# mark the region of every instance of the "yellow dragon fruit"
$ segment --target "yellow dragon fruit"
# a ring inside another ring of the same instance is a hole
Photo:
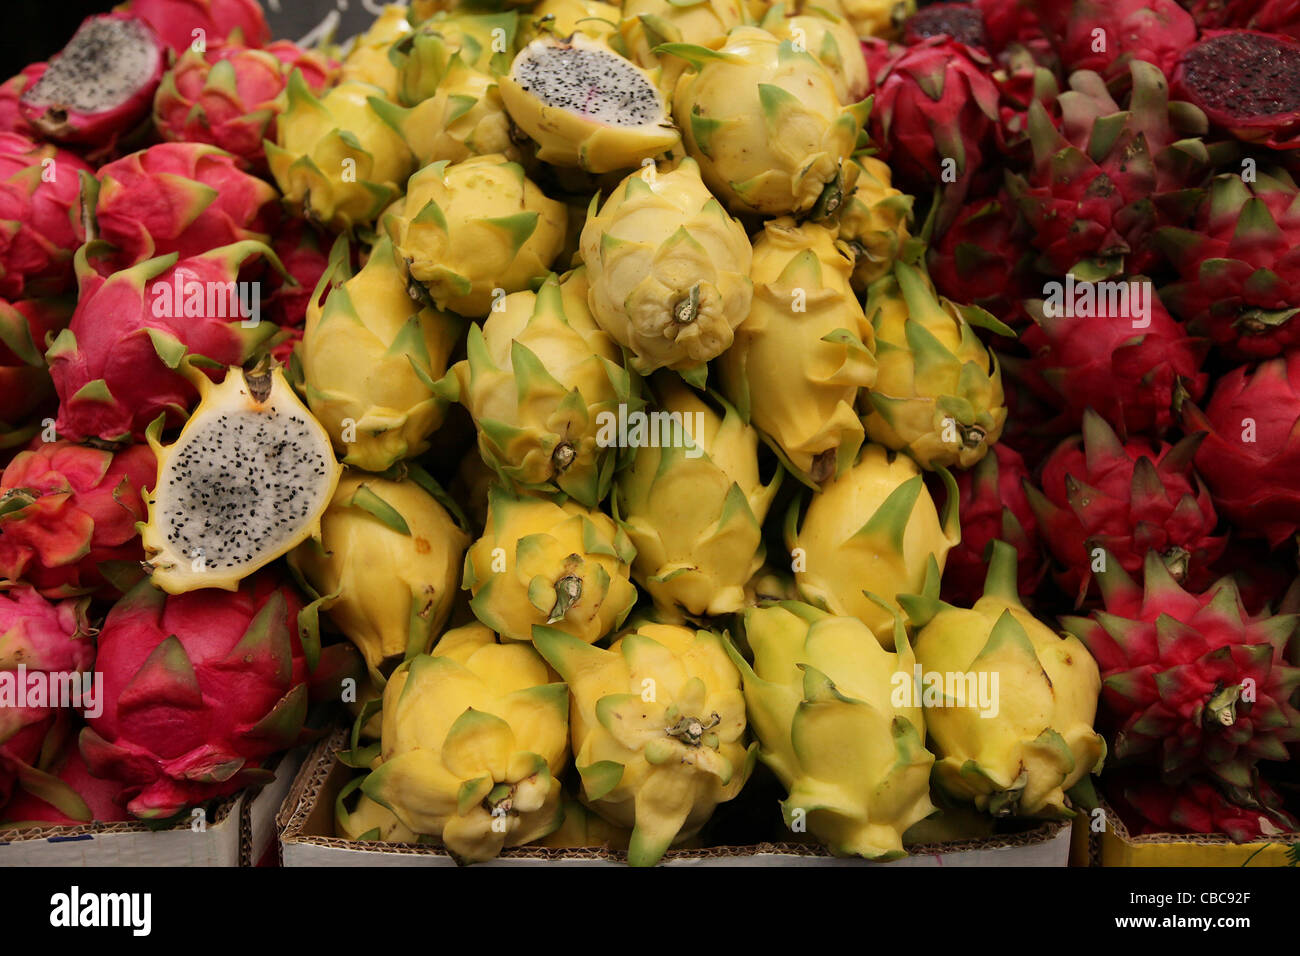
[[[342,63],[341,80],[356,81],[373,85],[382,90],[386,100],[396,101],[399,87],[399,72],[389,55],[390,48],[412,34],[413,27],[408,17],[408,8],[399,4],[388,4],[367,31],[356,38]]]
[[[432,95],[452,58],[457,57],[469,68],[494,75],[504,71],[515,53],[519,22],[518,13],[511,11],[479,13],[458,9],[440,12],[420,23],[415,31],[394,44],[388,55],[398,74],[398,99],[408,106],[416,104]]]
[[[705,183],[735,211],[774,216],[807,213],[817,219],[836,210],[846,191],[842,164],[853,152],[870,108],[870,101],[842,107],[832,77],[811,53],[756,27],[740,27],[731,31],[719,51],[683,43],[666,43],[657,48],[684,58],[695,68],[681,77],[674,90],[673,109],[688,154],[699,162]]]
[[[898,260],[893,273],[880,279],[870,287],[864,309],[875,330],[878,376],[867,398],[864,425],[868,438],[895,450],[907,451],[923,468],[974,466],[1000,437],[1007,415],[998,361],[976,336],[975,325],[1001,335],[1014,336],[1013,331],[984,310],[974,306],[961,306],[937,296],[927,277],[916,267]]]
[[[755,659],[752,668],[734,648],[727,648],[743,676],[749,723],[760,744],[759,759],[770,767],[789,793],[781,808],[787,827],[812,834],[836,854],[886,860],[904,855],[903,833],[935,810],[929,798],[930,773],[936,757],[924,747],[926,729],[919,695],[899,691],[913,685],[915,658],[898,617],[893,628],[895,651],[886,651],[869,628],[856,618],[831,615],[803,603],[786,602],[745,612],[745,634]]]
[[[630,565],[635,552],[625,533],[606,515],[568,500],[561,503],[531,496],[514,497],[498,485],[490,489],[485,533],[466,552],[462,588],[472,592],[471,608],[478,619],[508,640],[531,641],[538,626],[553,626],[589,643],[595,642],[620,625],[636,601],[636,589],[630,579]]]
[[[603,2],[603,0],[540,0],[525,14],[520,33],[521,45],[528,43],[542,35],[568,37],[576,32],[580,32],[591,38],[607,37],[616,31],[623,14],[619,4]]]
[[[865,623],[887,648],[893,636],[892,614],[901,611],[897,595],[923,592],[927,582],[938,582],[949,550],[960,541],[956,484],[949,472],[939,469],[947,493],[942,519],[918,467],[911,459],[868,442],[855,465],[812,496],[800,525],[796,506],[790,509],[785,533],[799,589],[805,600],[834,614],[855,616]]]
[[[818,0],[819,5],[847,19],[856,34],[861,38],[876,37],[895,39],[900,35],[903,23],[917,10],[916,0]]]
[[[791,41],[793,48],[811,53],[831,75],[840,103],[846,105],[857,103],[869,92],[871,85],[867,64],[858,35],[846,19],[820,7],[810,5],[796,12],[787,10],[785,4],[777,3],[766,9],[759,26],[781,39]]]
[[[698,164],[686,157],[672,172],[659,173],[652,167],[628,175],[598,210],[595,196],[580,238],[580,253],[589,273],[591,310],[600,326],[630,353],[629,366],[643,376],[661,367],[676,370],[694,384],[703,386],[707,362],[731,347],[734,329],[750,311],[752,289],[749,277],[752,251],[743,227],[725,211],[701,181]]]
[[[402,208],[384,218],[399,255],[413,280],[425,289],[435,305],[471,317],[486,316],[496,300],[529,287],[529,280],[547,275],[563,244],[567,217],[563,203],[549,198],[526,176],[521,166],[498,154],[475,156],[458,163],[435,162],[411,176]]]
[[[382,725],[382,750],[376,766],[360,785],[364,794],[391,811],[411,832],[436,837],[450,851],[470,863],[496,858],[503,848],[526,844],[552,833],[562,822],[561,787],[557,779],[568,758],[568,691],[564,683],[552,682],[549,668],[530,645],[497,642],[489,629],[473,623],[445,633],[432,654],[417,656],[397,668],[385,688]]]
[[[264,142],[270,170],[291,209],[311,222],[338,232],[372,224],[381,211],[398,196],[414,167],[414,157],[399,135],[384,122],[371,103],[382,91],[377,87],[355,80],[342,82],[317,99],[298,70],[293,72],[287,86],[288,106],[277,122],[277,142]]]
[[[759,477],[758,433],[744,423],[732,407],[723,402],[721,414],[673,375],[662,372],[653,382],[656,411],[651,413],[652,429],[657,415],[680,428],[674,436],[670,426],[652,434],[650,444],[637,446],[631,463],[620,471],[616,481],[616,515],[637,550],[632,574],[659,605],[681,608],[694,616],[736,613],[744,604],[744,586],[763,563],[762,524],[780,483],[780,472],[765,486]]]
[[[548,627],[536,628],[534,640],[541,654],[567,682],[571,693],[570,724],[575,762],[582,779],[583,802],[616,826],[632,828],[627,861],[634,866],[655,865],[671,844],[690,838],[710,817],[718,803],[730,800],[741,790],[752,768],[754,749],[745,747],[745,702],[739,673],[728,658],[722,638],[714,632],[671,625],[647,624],[621,637],[608,651],[588,645],[567,633]]]
[[[871,283],[892,272],[895,261],[903,245],[909,238],[908,226],[912,212],[913,198],[892,187],[891,171],[885,162],[860,152],[847,161],[856,167],[853,192],[845,199],[837,214],[838,236],[854,253],[854,266],[851,282],[855,291],[863,295]]]
[[[340,838],[358,842],[417,843],[420,838],[406,827],[392,812],[359,791],[365,778],[357,777],[347,783],[340,791],[335,801],[335,835]]]
[[[502,102],[496,76],[468,66],[457,52],[451,56],[430,94],[407,108],[376,100],[371,104],[381,118],[403,138],[421,168],[438,161],[457,163],[475,155],[501,154],[511,161],[519,161],[522,155],[511,138],[509,117]]]
[[[1058,633],[1027,612],[1017,593],[1017,558],[1014,546],[994,540],[983,596],[968,610],[939,603],[934,581],[923,595],[903,598],[913,625],[920,627],[914,647],[924,673],[964,676],[959,692],[924,697],[927,728],[936,753],[935,778],[949,793],[997,816],[1010,815],[1055,817],[1072,815],[1065,792],[1092,772],[1100,771],[1106,750],[1104,738],[1092,729],[1102,680],[1096,662],[1076,636]],[[971,706],[971,685],[986,685],[994,710]]]
[[[873,333],[849,284],[853,257],[828,226],[783,218],[767,222],[754,245],[753,268],[754,299],[750,312],[735,334],[735,343],[717,362],[722,391],[748,421],[766,435],[798,479],[816,488],[852,464],[863,442],[863,428],[855,407],[861,389],[870,387],[876,380]],[[780,382],[780,387],[760,387],[761,382]]]
[[[721,45],[730,31],[746,22],[746,12],[740,0],[700,0],[692,3],[674,2],[670,0],[624,0],[619,28],[619,40],[630,58],[646,69],[662,66],[664,90],[671,90],[686,67],[686,62],[680,58],[656,52],[656,48],[665,43],[684,43],[713,48]]]
[[[461,559],[470,540],[444,504],[448,500],[430,477],[412,466],[405,480],[394,480],[373,475],[349,474],[341,480],[321,523],[320,539],[303,542],[288,558],[292,569],[320,599],[313,608],[325,610],[335,625],[357,646],[372,673],[379,674],[383,664],[427,651],[451,613]]]
[[[620,404],[626,408],[631,401],[631,383],[616,345],[596,324],[584,301],[565,300],[559,281],[552,274],[536,293],[525,291],[506,296],[500,311],[492,311],[483,323],[469,328],[467,358],[457,363],[438,389],[443,395],[464,405],[476,423],[480,454],[514,490],[545,494],[563,492],[586,507],[596,507],[608,492],[614,465],[612,445],[598,442],[603,413],[617,419]]]
[[[330,434],[334,447],[345,463],[370,471],[384,471],[400,460],[421,454],[428,446],[427,438],[442,424],[447,402],[435,394],[432,383],[446,373],[449,356],[458,343],[463,324],[458,318],[412,302],[389,239],[377,241],[364,267],[354,276],[350,272],[347,240],[340,241],[331,257],[330,290],[323,307],[316,298],[309,303],[300,355],[309,407]]]
[[[665,96],[657,86],[658,77],[614,52],[604,41],[576,33],[569,37],[545,36],[532,41],[518,53],[508,72],[499,78],[501,96],[513,122],[538,144],[537,159],[557,165],[576,166],[596,174],[633,167],[679,146],[681,136],[669,117]]]

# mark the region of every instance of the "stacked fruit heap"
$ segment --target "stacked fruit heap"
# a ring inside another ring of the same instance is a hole
[[[103,674],[103,709],[82,727],[54,705],[0,708],[0,817],[20,821],[167,817],[265,778],[270,757],[304,737],[309,703],[344,696],[355,722],[337,828],[352,839],[439,843],[469,862],[524,844],[620,846],[633,864],[654,864],[670,846],[742,829],[743,839],[815,840],[838,854],[889,859],[916,842],[988,835],[998,825],[1070,816],[1096,799],[1091,773],[1134,830],[1260,838],[1300,829],[1285,807],[1300,728],[1292,583],[1300,508],[1299,230],[1300,18],[1288,2],[989,0],[912,9],[898,0],[823,0],[789,7],[763,0],[546,0],[487,8],[430,0],[389,8],[353,43],[314,51],[272,41],[255,0],[135,0],[82,26],[62,53],[0,87],[4,179],[0,406],[9,463],[0,480],[0,669]]]

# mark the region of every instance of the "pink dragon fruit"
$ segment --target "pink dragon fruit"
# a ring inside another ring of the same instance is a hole
[[[1264,537],[1274,549],[1300,530],[1300,491],[1295,478],[1300,472],[1300,351],[1294,351],[1252,367],[1237,367],[1218,380],[1204,411],[1189,402],[1184,407],[1184,428],[1207,433],[1196,456],[1196,467],[1208,485],[1217,508],[1240,534]]]
[[[1067,71],[1091,70],[1110,80],[1129,78],[1128,64],[1135,59],[1155,64],[1168,77],[1181,53],[1197,41],[1198,31],[1194,18],[1174,0],[1075,0],[1061,41],[1058,46],[1061,60]]]
[[[1034,323],[1021,332],[1020,342],[1033,356],[1025,370],[1012,361],[1013,377],[1018,377],[1058,408],[1063,421],[1071,431],[1081,426],[1085,409],[1092,408],[1121,434],[1161,433],[1177,421],[1181,403],[1186,399],[1198,400],[1204,393],[1208,377],[1200,370],[1208,347],[1206,341],[1189,337],[1185,329],[1169,314],[1147,280],[1136,277],[1128,281],[1128,309],[1120,297],[1095,296],[1092,308],[1069,308],[1071,283],[1061,283],[1061,303],[1029,302],[1025,306]],[[1149,294],[1149,301],[1142,316],[1131,306]]]
[[[1200,108],[1214,126],[1247,143],[1278,149],[1300,149],[1300,40],[1251,30],[1236,30],[1210,34],[1183,52],[1171,78],[1175,94]]]
[[[73,153],[48,144],[38,144],[18,133],[0,133],[0,296],[9,299],[55,296],[70,290],[73,277],[73,253],[86,240],[79,207],[80,173],[91,173],[91,167]]]
[[[940,35],[922,41],[914,46],[901,48],[882,68],[872,73],[875,99],[870,118],[871,137],[893,169],[899,186],[913,192],[930,192],[938,183],[955,183],[957,193],[963,193],[989,153],[998,116],[998,92],[989,74],[993,65],[983,53]]]
[[[1205,588],[1214,578],[1209,568],[1224,550],[1225,539],[1214,535],[1217,517],[1210,495],[1193,469],[1193,459],[1202,436],[1189,436],[1173,446],[1137,438],[1122,443],[1102,418],[1089,410],[1084,414],[1082,435],[1066,441],[1047,459],[1041,471],[1041,491],[1028,484],[1024,487],[1041,535],[1061,568],[1056,578],[1062,589],[1081,604],[1091,587],[1098,548],[1130,573],[1140,573],[1149,551],[1158,553],[1173,577],[1195,589]]]
[[[1029,320],[1022,301],[1042,292],[1042,280],[1033,271],[1033,253],[1028,243],[1025,229],[1008,197],[1002,194],[996,197],[980,199],[966,204],[957,213],[953,222],[930,248],[928,269],[938,291],[950,299],[979,305],[1013,328],[1025,325]]]
[[[256,48],[265,46],[270,39],[270,30],[258,0],[131,0],[121,8],[145,21],[154,29],[167,47],[178,56],[201,41],[204,46],[236,36],[243,45]]]
[[[330,248],[326,236],[302,219],[294,218],[287,222],[272,240],[272,248],[295,284],[273,275],[270,279],[271,293],[268,303],[268,311],[273,321],[283,326],[300,327],[305,323],[307,309],[320,280],[330,266],[329,259]],[[322,296],[328,293],[327,288],[322,290]]]
[[[184,259],[244,240],[268,241],[279,212],[278,193],[268,182],[241,171],[234,156],[213,146],[196,143],[168,143],[147,148],[101,167],[97,192],[87,189],[87,201],[93,201],[97,236],[115,247],[115,254],[93,263],[107,274],[174,252]]]
[[[254,305],[260,311],[259,283],[235,284],[242,266],[261,255],[278,270],[282,268],[270,248],[256,241],[243,241],[177,262],[175,254],[152,259],[104,278],[88,261],[95,250],[86,246],[76,254],[81,295],[70,325],[54,340],[46,356],[60,404],[56,427],[61,436],[77,440],[95,439],[114,444],[141,438],[150,422],[165,412],[171,425],[181,423],[198,394],[177,368],[185,352],[201,355],[225,367],[242,364],[277,330],[273,322],[246,319]]]
[[[956,474],[962,530],[961,543],[949,552],[942,579],[942,598],[959,607],[971,606],[982,595],[988,566],[986,552],[992,540],[1001,540],[1013,545],[1017,553],[1019,594],[1031,595],[1047,570],[1040,543],[1037,522],[1022,486],[1029,473],[1020,454],[1002,441],[972,468]]]
[[[68,711],[56,706],[18,706],[15,696],[19,665],[29,675],[33,672],[66,674],[90,671],[95,658],[95,646],[86,616],[86,602],[69,600],[54,603],[46,600],[30,588],[20,587],[0,592],[0,672],[7,672],[0,681],[0,767],[0,808],[8,801],[16,781],[31,779],[51,731],[62,731]]]
[[[23,784],[17,787],[7,806],[0,806],[0,828],[14,825],[73,826],[93,822],[123,822],[131,819],[123,807],[122,784],[115,780],[99,778],[91,774],[74,740],[65,746],[63,755],[49,767],[48,773],[65,791],[65,800],[52,802],[37,795],[48,791],[43,787],[31,793]],[[68,790],[78,803],[68,806],[66,800]]]
[[[62,441],[36,444],[35,448],[19,453],[0,476],[0,580],[29,582],[47,597],[63,597],[92,592],[115,598],[119,592],[106,582],[101,567],[107,562],[123,562],[134,568],[144,558],[135,524],[147,518],[141,491],[153,487],[157,460],[147,445],[133,445],[117,453]]]
[[[47,371],[43,354],[46,337],[56,333],[68,325],[72,312],[72,302],[59,299],[34,300],[29,299],[11,303],[0,299],[0,447],[24,441],[31,435],[19,436],[18,428],[46,404],[54,394],[52,382]]]
[[[205,52],[187,50],[164,77],[154,101],[155,125],[166,140],[212,144],[237,156],[247,167],[261,169],[265,166],[263,139],[275,140],[276,119],[288,103],[284,95],[291,70],[301,70],[308,85],[319,95],[334,82],[339,66],[321,54],[300,48],[287,41],[278,41],[261,50],[228,43],[210,44]]]
[[[48,66],[46,62],[37,62],[24,67],[22,71],[0,85],[0,132],[14,132],[35,140],[39,135],[23,115],[20,106],[20,100],[23,92],[43,75]]]
[[[60,54],[55,56],[39,79],[23,90],[19,105],[25,119],[44,136],[55,141],[108,147],[145,117],[166,66],[166,52],[155,32],[142,20],[121,12],[87,18]]]
[[[1237,844],[1275,838],[1300,831],[1300,822],[1285,810],[1280,795],[1262,779],[1252,788],[1233,791],[1233,798],[1224,793],[1223,788],[1204,778],[1194,778],[1171,787],[1144,774],[1127,772],[1105,781],[1105,793],[1132,835],[1142,835],[1160,833],[1223,834]]]
[[[123,782],[127,811],[139,818],[167,818],[192,805],[225,795],[271,777],[260,765],[270,756],[298,742],[308,704],[307,668],[298,634],[297,617],[303,605],[295,590],[264,572],[246,580],[235,594],[206,588],[171,597],[144,581],[119,601],[109,613],[99,634],[97,670],[103,676],[104,706],[100,717],[90,718],[80,737],[81,750],[91,773]]]

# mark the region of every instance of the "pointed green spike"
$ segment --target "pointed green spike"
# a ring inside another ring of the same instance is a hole
[[[852,540],[866,542],[886,553],[901,553],[903,548],[903,537],[917,499],[923,487],[922,475],[917,475],[895,488],[868,521],[852,536]]]

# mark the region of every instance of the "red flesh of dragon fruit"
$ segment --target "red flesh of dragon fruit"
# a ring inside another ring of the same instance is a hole
[[[1209,487],[1218,510],[1241,534],[1264,537],[1275,548],[1300,529],[1300,397],[1300,351],[1293,351],[1254,367],[1239,367],[1227,372],[1216,384],[1204,411],[1190,404],[1184,407],[1184,427],[1189,431],[1207,432],[1196,457],[1196,467]]]
[[[1154,228],[1181,219],[1189,211],[1187,189],[1201,183],[1214,158],[1200,138],[1208,128],[1203,114],[1185,104],[1170,104],[1167,82],[1158,67],[1135,59],[1128,66],[1132,80],[1126,111],[1115,101],[1100,74],[1081,70],[1070,75],[1070,90],[1057,98],[1062,117],[1059,126],[1039,101],[1029,104],[1028,124],[1034,164],[1027,179],[1009,175],[1008,182],[1032,231],[1032,242],[1042,253],[1044,271],[1093,279],[1121,273],[1140,274],[1159,261],[1149,243]]]
[[[983,13],[973,3],[947,2],[932,4],[917,11],[904,23],[904,44],[911,46],[931,37],[945,35],[958,42],[973,48],[986,49],[988,45]]]
[[[91,167],[73,153],[48,144],[38,144],[18,133],[0,133],[0,296],[9,299],[56,296],[72,288],[74,251],[86,240],[80,213],[80,173],[91,173]]]
[[[183,260],[243,240],[267,241],[278,216],[278,192],[266,182],[242,171],[233,156],[213,146],[195,143],[168,143],[151,147],[103,166],[99,171],[99,186],[94,210],[98,236],[116,248],[116,254],[95,264],[108,273],[125,269],[152,258],[177,252]]]
[[[1111,753],[1118,764],[1133,763],[1158,769],[1165,783],[1178,785],[1194,776],[1209,775],[1229,787],[1247,791],[1255,785],[1258,762],[1288,760],[1288,744],[1300,739],[1300,712],[1289,702],[1300,683],[1300,669],[1286,664],[1285,649],[1296,627],[1295,615],[1249,616],[1231,579],[1226,577],[1201,594],[1186,591],[1173,580],[1158,555],[1151,551],[1146,558],[1143,586],[1138,586],[1114,559],[1099,576],[1105,608],[1088,618],[1066,617],[1060,623],[1086,645],[1100,667],[1103,682],[1098,716],[1111,735]]]
[[[1207,779],[1192,779],[1173,787],[1134,773],[1125,773],[1105,782],[1105,792],[1129,830],[1134,835],[1162,833],[1223,834],[1237,844],[1272,839],[1282,834],[1300,832],[1300,822],[1283,808],[1281,797],[1263,780],[1252,791],[1238,796],[1241,802],[1235,802]]]
[[[20,787],[16,789],[7,806],[0,807],[0,824],[38,824],[50,826],[73,826],[91,822],[123,822],[131,819],[123,807],[121,782],[92,776],[74,740],[66,748],[61,761],[49,769],[49,773],[74,793],[85,806],[86,814],[84,820],[71,816],[63,809]]]
[[[162,137],[177,142],[191,142],[212,144],[237,156],[246,166],[259,169],[265,166],[263,139],[274,140],[276,119],[287,103],[283,95],[292,69],[301,70],[308,85],[319,95],[333,82],[338,72],[338,65],[315,51],[305,50],[287,41],[278,41],[261,50],[228,43],[210,44],[205,52],[188,50],[164,77],[154,102],[154,120]]]
[[[227,39],[238,31],[240,43],[253,48],[265,46],[270,39],[270,30],[258,0],[131,0],[126,6],[129,13],[147,22],[170,50],[179,55],[201,40],[205,46]]]
[[[29,582],[49,598],[94,592],[113,597],[119,593],[105,582],[99,566],[112,560],[137,565],[143,554],[135,524],[147,518],[141,491],[153,487],[157,461],[147,445],[134,445],[116,453],[61,441],[37,444],[34,449],[19,453],[0,476],[0,580]]]
[[[1191,466],[1201,437],[1192,435],[1174,446],[1135,438],[1122,443],[1102,418],[1088,410],[1084,416],[1082,436],[1065,441],[1044,463],[1041,478],[1042,492],[1027,484],[1026,491],[1044,541],[1063,569],[1057,578],[1063,590],[1082,601],[1089,589],[1098,547],[1130,573],[1140,573],[1149,551],[1158,553],[1176,578],[1199,590],[1213,579],[1208,570],[1224,549],[1225,539],[1214,535],[1217,518],[1210,496]]]
[[[892,168],[899,188],[927,192],[942,182],[954,182],[962,194],[992,147],[994,127],[998,119],[998,92],[990,76],[992,64],[984,54],[940,35],[901,49],[883,67],[872,73],[875,99],[870,119],[871,136]],[[952,176],[945,177],[946,160],[953,160]]]
[[[30,588],[19,587],[0,592],[0,671],[16,672],[6,682],[5,697],[13,691],[20,663],[29,675],[33,672],[66,674],[90,671],[95,658],[95,646],[85,614],[85,602],[68,600],[55,603],[46,600]],[[67,714],[62,708],[49,706],[17,706],[16,700],[8,700],[0,709],[0,809],[7,802],[17,780],[26,777],[37,762],[49,733]]]
[[[1205,341],[1191,338],[1180,324],[1171,317],[1146,279],[1129,280],[1129,302],[1150,292],[1147,315],[1127,315],[1121,297],[1094,296],[1093,308],[1067,308],[1069,283],[1062,283],[1062,309],[1039,302],[1025,304],[1035,323],[1022,331],[1020,341],[1033,355],[1021,378],[1061,410],[1061,417],[1071,431],[1080,427],[1085,409],[1092,408],[1122,434],[1161,433],[1177,421],[1180,403],[1188,397],[1195,401],[1204,393],[1208,377],[1200,370],[1207,350]],[[1073,311],[1077,314],[1048,314]]]
[[[166,413],[170,424],[180,423],[197,396],[193,386],[176,369],[185,351],[206,357],[223,366],[242,365],[277,328],[265,319],[245,328],[240,300],[230,301],[229,286],[252,257],[261,256],[280,268],[270,248],[247,240],[177,262],[173,256],[155,258],[105,278],[89,264],[87,248],[77,253],[81,295],[70,325],[54,341],[46,356],[61,405],[56,424],[59,435],[76,440],[96,439],[113,444],[141,438],[151,421]],[[255,284],[243,287],[260,298],[260,288]]]
[[[1197,42],[1198,30],[1193,17],[1174,0],[1075,0],[1059,49],[1062,62],[1067,70],[1092,70],[1109,80],[1129,77],[1128,63],[1135,59],[1155,64],[1167,77],[1185,49]]]
[[[1171,80],[1176,95],[1200,107],[1213,125],[1247,143],[1279,149],[1300,149],[1300,42],[1286,37],[1239,29],[1211,35],[1182,53]]]
[[[1194,229],[1165,228],[1156,239],[1180,273],[1181,281],[1161,291],[1170,308],[1234,359],[1256,359],[1278,355],[1285,349],[1300,345],[1300,294],[1300,192],[1289,175],[1281,170],[1260,170],[1248,185],[1239,174],[1226,174],[1215,179],[1199,209]]]
[[[45,365],[44,352],[46,337],[55,334],[67,326],[72,314],[72,302],[61,299],[26,299],[11,303],[0,299],[0,448],[15,441],[25,441],[30,435],[14,439],[15,429],[24,424],[54,396],[53,385]]]
[[[81,733],[81,750],[92,773],[123,782],[128,811],[137,817],[166,818],[189,806],[231,793],[270,776],[260,766],[268,757],[297,743],[308,704],[307,670],[298,634],[297,616],[303,605],[295,591],[272,575],[260,574],[245,581],[236,593],[205,589],[170,597],[144,581],[113,606],[99,634],[98,672],[103,675],[104,709]]]
[[[45,137],[60,142],[108,146],[146,116],[165,68],[166,53],[158,37],[146,22],[126,14],[115,13],[86,19],[61,53],[54,57],[41,77],[24,90],[19,102],[24,118]]]
[[[1017,553],[1019,594],[1033,594],[1046,569],[1036,520],[1022,486],[1029,474],[1019,453],[1002,441],[972,468],[956,473],[962,531],[961,543],[949,552],[942,579],[942,599],[960,607],[970,607],[983,593],[988,564],[985,551],[994,539],[1013,544]]]

